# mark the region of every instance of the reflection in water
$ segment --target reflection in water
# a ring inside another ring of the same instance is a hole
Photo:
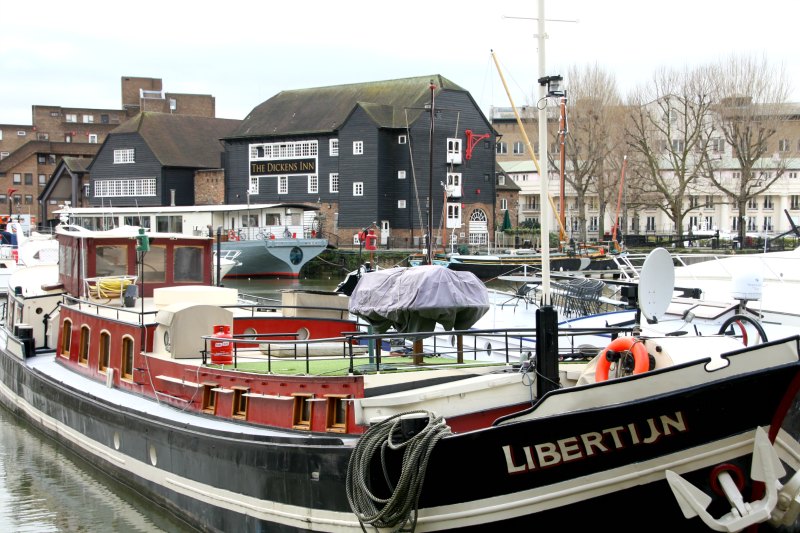
[[[37,432],[5,410],[0,408],[0,523],[4,532],[65,532],[88,531],[125,532],[133,531],[148,532],[188,532],[192,529],[167,512],[128,488],[102,474],[89,464]]]
[[[0,407],[0,529],[4,532],[72,532],[87,531],[122,532],[188,532],[194,530],[166,511],[129,488],[101,473],[90,464],[36,431]],[[232,281],[226,280],[225,286],[238,288],[241,292],[278,298],[282,289],[332,290],[339,280],[238,280]]]

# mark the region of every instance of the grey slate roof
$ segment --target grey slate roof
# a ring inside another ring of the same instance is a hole
[[[167,113],[143,112],[125,122],[110,132],[109,136],[122,133],[138,133],[147,144],[163,166],[195,168],[220,168],[220,155],[224,150],[220,140],[228,135],[241,124],[241,120],[211,118],[187,115],[175,115]]]
[[[229,138],[239,138],[261,136],[307,134],[331,132],[337,130],[358,105],[362,107],[380,128],[402,128],[406,126],[406,110],[409,124],[421,113],[424,106],[430,99],[430,81],[436,85],[435,95],[444,89],[467,92],[462,88],[440,75],[433,75],[401,79],[295,90],[283,91],[254,108]]]
[[[84,173],[88,171],[88,167],[92,161],[92,158],[74,157],[68,156],[64,156],[62,160],[67,169],[74,173]]]

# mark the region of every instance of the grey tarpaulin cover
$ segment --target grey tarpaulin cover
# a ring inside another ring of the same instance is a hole
[[[489,310],[488,292],[484,284],[473,273],[454,271],[438,265],[426,265],[409,268],[399,267],[364,273],[350,297],[349,312],[365,319],[381,334],[393,326],[398,333],[433,332],[437,323],[447,330],[453,329],[462,330],[470,327]],[[428,335],[418,335],[422,338]]]

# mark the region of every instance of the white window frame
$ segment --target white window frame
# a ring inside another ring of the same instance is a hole
[[[507,210],[508,208],[508,199],[504,198],[503,197],[500,201],[500,209],[503,210]]]
[[[115,149],[113,153],[114,159],[114,164],[130,164],[135,163],[135,148],[128,148],[126,149]]]
[[[253,195],[258,194],[259,190],[259,178],[256,176],[250,176],[248,186],[248,194]]]
[[[406,178],[406,171],[404,170],[399,170],[397,174],[398,181],[399,180],[405,180]]]
[[[96,134],[89,134],[88,138],[88,142],[91,144],[95,144],[98,143],[98,135]]]
[[[405,135],[399,135],[398,138],[398,144],[404,145],[402,144],[407,144],[407,136]]]
[[[516,141],[513,145],[513,154],[516,155],[523,155],[525,152],[524,148],[524,144],[520,141]]]
[[[308,193],[313,194],[317,194],[319,190],[319,182],[317,174],[312,174],[308,176]]]
[[[508,154],[508,143],[504,141],[497,141],[495,149],[497,154],[501,155]]]
[[[280,195],[288,194],[288,176],[277,176],[277,193]]]
[[[364,194],[364,182],[354,182],[353,185],[353,196],[363,196]]]
[[[401,199],[397,201],[397,208],[400,209],[405,209],[407,204],[405,199]]]
[[[362,141],[353,141],[353,155],[363,155],[364,153],[364,142]]]
[[[64,115],[65,117],[65,122],[70,123],[77,123],[77,114],[73,113],[68,113]]]
[[[339,193],[339,173],[329,173],[329,193]]]
[[[145,196],[152,197],[156,197],[156,187],[157,181],[155,177],[149,178],[142,177],[140,178],[116,179],[102,179],[94,181],[94,197],[140,197]]]
[[[332,158],[339,155],[339,142],[338,138],[332,138],[334,139],[329,139],[329,154]]]
[[[447,138],[447,163],[457,164],[461,164],[462,160],[462,143],[461,139],[457,138]]]
[[[83,122],[86,123],[94,123],[94,116],[92,115],[84,114],[83,117]]]

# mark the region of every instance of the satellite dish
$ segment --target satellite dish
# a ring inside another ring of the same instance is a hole
[[[665,248],[655,248],[647,257],[641,269],[638,294],[640,310],[648,321],[654,322],[665,313],[671,301],[674,289],[675,275],[673,262],[671,256]]]

